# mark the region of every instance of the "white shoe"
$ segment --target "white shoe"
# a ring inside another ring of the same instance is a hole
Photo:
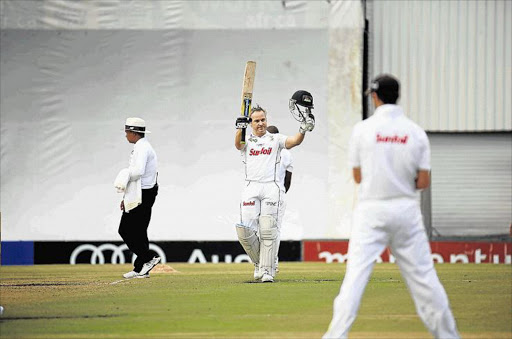
[[[268,274],[268,272],[265,272],[262,277],[261,280],[263,282],[274,282],[274,279],[272,275]]]
[[[154,258],[144,264],[140,272],[139,273],[140,275],[144,275],[148,273],[160,262],[161,258],[159,257],[154,257]]]
[[[144,274],[146,275],[141,275],[139,274],[135,277],[138,278],[150,278],[150,277],[149,273]]]
[[[135,278],[140,274],[134,271],[130,271],[130,272],[123,274],[123,277],[127,279],[130,279]]]
[[[255,264],[254,277],[255,280],[260,280],[262,278],[263,274],[260,270],[258,264]]]

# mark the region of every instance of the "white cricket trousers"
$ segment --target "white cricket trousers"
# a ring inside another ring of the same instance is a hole
[[[281,204],[283,203],[284,193],[281,192],[279,186],[274,182],[263,182],[247,181],[242,194],[240,207],[241,209],[241,223],[257,232],[259,229],[259,217],[263,215],[270,215],[275,219],[278,226],[280,226],[282,209]]]
[[[439,280],[433,264],[430,247],[424,227],[419,203],[412,199],[394,199],[382,201],[363,201],[358,204],[355,212],[351,237],[349,242],[348,259],[346,273],[339,294],[334,301],[333,317],[328,330],[322,338],[347,338],[350,329],[356,317],[362,296],[371,274],[377,257],[389,246],[416,306],[416,311],[432,335],[436,338],[444,339],[459,338],[454,318],[450,309],[447,295]]]

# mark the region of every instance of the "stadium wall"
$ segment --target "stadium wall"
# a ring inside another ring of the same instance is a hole
[[[269,121],[287,135],[296,133],[299,126],[289,113],[288,100],[296,90],[305,89],[313,93],[317,126],[302,145],[293,151],[295,170],[281,235],[284,241],[320,237],[347,237],[354,188],[345,166],[346,150],[337,146],[348,138],[352,125],[361,118],[362,2],[356,1],[57,1],[0,1],[0,43],[1,185],[2,239],[9,241],[73,241],[118,239],[120,195],[114,189],[113,182],[119,170],[126,167],[132,147],[125,139],[123,128],[126,117],[139,116],[145,119],[152,134],[148,137],[159,157],[159,191],[148,236],[159,241],[236,241],[235,223],[239,220],[239,199],[243,182],[243,170],[240,154],[233,146],[234,120],[239,113],[242,77],[246,60],[256,60],[257,67],[253,102],[262,105],[269,113]]]

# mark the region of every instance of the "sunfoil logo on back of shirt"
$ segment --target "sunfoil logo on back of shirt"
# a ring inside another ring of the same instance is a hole
[[[406,135],[402,137],[396,136],[398,135],[390,136],[382,136],[379,134],[377,134],[376,138],[376,142],[379,143],[383,142],[384,143],[393,143],[406,144],[408,139],[408,136]]]
[[[266,155],[270,155],[272,151],[272,147],[268,148],[263,148],[260,150],[251,149],[249,153],[250,156]]]

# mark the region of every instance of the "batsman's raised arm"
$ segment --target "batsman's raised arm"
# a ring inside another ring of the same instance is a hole
[[[251,121],[251,118],[243,116],[236,118],[235,128],[236,126],[235,141],[235,147],[239,150],[240,150],[245,146],[242,142],[242,130],[247,128]]]
[[[303,90],[299,90],[294,93],[289,101],[289,106],[290,112],[295,119],[301,123],[300,125],[299,132],[293,136],[289,136],[286,140],[285,147],[288,149],[292,148],[301,144],[305,137],[305,133],[309,131],[313,131],[315,124],[315,120],[314,116],[311,111],[314,108],[312,95],[308,92]],[[306,108],[302,112],[299,106]]]
[[[242,134],[241,129],[237,129],[235,135],[235,147],[239,150],[240,150],[244,147],[243,146],[241,142],[241,140]]]
[[[285,147],[288,149],[290,149],[301,144],[304,139],[305,135],[305,133],[303,134],[299,132],[298,133],[292,136],[288,136],[286,140]]]

